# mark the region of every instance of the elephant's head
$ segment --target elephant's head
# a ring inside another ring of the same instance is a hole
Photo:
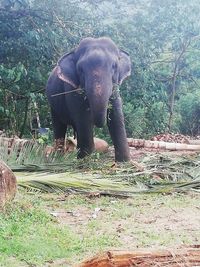
[[[120,85],[125,78],[130,75],[131,69],[131,64],[130,59],[127,53],[117,48],[113,41],[108,38],[87,38],[82,40],[77,48],[72,52],[63,56],[58,62],[59,70],[58,74],[59,78],[71,85],[72,89],[80,87],[84,89],[88,100],[94,124],[98,127],[102,127],[104,124],[106,119],[108,103],[113,91],[113,85]]]

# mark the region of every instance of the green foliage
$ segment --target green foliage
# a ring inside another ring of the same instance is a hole
[[[187,95],[182,96],[180,100],[178,101],[178,105],[181,119],[179,123],[179,127],[182,133],[194,136],[198,135],[200,131],[200,92],[198,91],[197,91],[193,93],[192,92],[187,94]]]

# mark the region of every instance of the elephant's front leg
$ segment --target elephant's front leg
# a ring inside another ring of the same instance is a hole
[[[122,102],[120,96],[116,97],[115,97],[110,100],[111,106],[111,107],[108,113],[108,119],[107,117],[108,122],[108,126],[109,130],[115,149],[115,160],[121,162],[130,160],[130,152],[129,147],[127,141],[127,137],[125,129],[124,118],[124,116],[122,110]]]
[[[78,151],[77,158],[83,158],[86,156],[90,155],[94,150],[93,130],[93,124],[86,119],[85,120],[79,121],[77,127],[77,147]]]
[[[94,150],[93,129],[93,125],[90,112],[88,103],[86,98],[81,94],[73,93],[75,94],[69,94],[66,98],[68,108],[70,111],[70,115],[72,122],[73,126],[76,130],[77,140],[77,147],[78,151],[77,158],[83,158],[86,156],[91,154]]]

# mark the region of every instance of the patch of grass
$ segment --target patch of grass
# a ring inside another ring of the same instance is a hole
[[[45,212],[33,202],[30,201],[25,204],[23,203],[15,203],[15,207],[7,209],[0,217],[1,224],[0,229],[0,251],[1,255],[13,256],[17,258],[18,260],[23,261],[30,263],[40,263],[52,256],[57,257],[61,256],[65,253],[62,248],[61,244],[69,245],[72,239],[77,240],[73,235],[69,229],[65,228],[62,232],[56,228],[52,219],[50,215]]]
[[[96,247],[103,248],[113,245],[113,242],[108,235],[101,236],[97,236],[86,233],[84,236],[76,234],[71,227],[66,224],[61,227],[53,216],[44,208],[50,204],[41,200],[39,195],[33,196],[28,196],[24,194],[22,199],[22,196],[15,201],[12,206],[7,207],[5,211],[0,214],[0,266],[9,266],[8,262],[12,262],[11,266],[23,266],[23,264],[34,265],[38,266],[43,265],[46,261],[50,261],[55,259],[64,258],[73,260],[78,255],[82,254],[86,251]],[[16,259],[16,264],[14,260],[14,259]]]

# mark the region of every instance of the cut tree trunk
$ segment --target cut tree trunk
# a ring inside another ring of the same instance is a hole
[[[189,267],[200,266],[200,244],[199,246],[195,246],[182,249],[170,250],[139,250],[127,252],[128,251],[108,251],[103,254],[86,261],[77,266],[79,267],[127,267],[131,266],[144,267],[156,266],[163,267],[178,267],[182,266],[185,267]]]
[[[128,142],[128,145],[131,147],[139,148],[158,149],[166,150],[179,151],[183,150],[190,151],[200,151],[200,145],[192,144],[173,143],[161,141],[152,141],[148,140],[140,139],[127,138]]]
[[[7,201],[9,201],[13,199],[16,193],[17,187],[16,177],[15,176],[8,166],[2,161],[0,161],[0,209],[5,205]]]

